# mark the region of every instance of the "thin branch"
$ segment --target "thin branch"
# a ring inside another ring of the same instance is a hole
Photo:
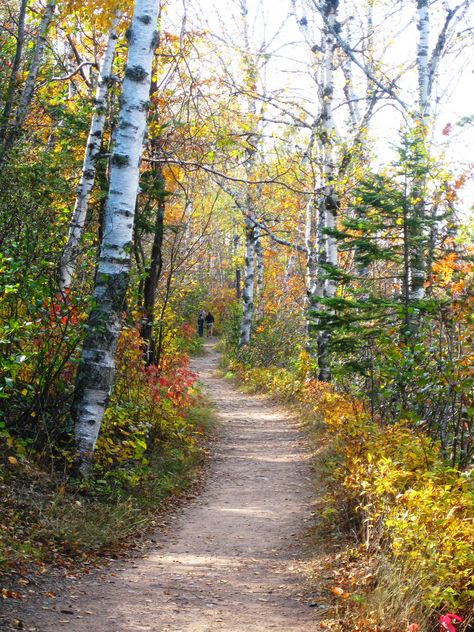
[[[97,64],[94,62],[90,62],[84,61],[72,72],[68,75],[61,77],[54,77],[50,79],[48,79],[45,83],[62,81],[66,81],[70,79],[80,72],[81,72],[81,69],[85,66],[92,66],[96,68],[97,68]]]
[[[184,168],[189,167],[197,169],[201,169],[218,177],[234,182],[257,185],[262,184],[277,184],[293,192],[304,195],[311,195],[311,192],[303,190],[296,189],[284,182],[278,180],[278,178],[287,174],[290,169],[287,169],[284,173],[276,175],[274,178],[258,180],[251,180],[244,178],[240,178],[223,173],[213,168],[194,161],[183,161],[167,158],[143,158],[143,162],[154,163],[173,164]]]

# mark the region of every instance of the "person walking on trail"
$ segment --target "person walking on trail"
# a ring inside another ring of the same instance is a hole
[[[214,318],[211,312],[208,312],[205,318],[205,320],[207,328],[207,336],[210,337],[213,335],[214,319]]]
[[[198,318],[198,335],[201,337],[205,336],[204,335],[204,326],[206,314],[206,312],[203,308],[199,313]]]

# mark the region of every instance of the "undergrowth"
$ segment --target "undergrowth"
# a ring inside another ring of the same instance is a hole
[[[98,443],[91,477],[87,481],[75,479],[73,450],[67,442],[56,448],[53,459],[48,462],[27,443],[11,435],[6,428],[0,429],[0,445],[3,459],[0,463],[0,573],[50,563],[62,565],[93,558],[104,553],[117,552],[132,537],[153,525],[164,499],[172,498],[191,485],[206,454],[206,440],[214,425],[212,410],[196,386],[196,376],[188,368],[186,355],[173,352],[173,357],[164,357],[159,369],[144,363],[141,341],[135,328],[123,330],[118,350],[116,382],[104,420],[101,435]],[[4,588],[4,596],[10,596],[8,589]]]

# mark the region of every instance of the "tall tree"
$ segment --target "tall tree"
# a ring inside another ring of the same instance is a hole
[[[105,213],[103,235],[97,268],[94,292],[94,304],[88,320],[88,333],[85,339],[77,375],[73,414],[75,421],[75,433],[81,474],[87,475],[107,402],[113,383],[115,366],[114,361],[121,325],[122,311],[130,273],[133,224],[139,180],[139,166],[146,127],[151,81],[152,62],[158,39],[156,28],[160,10],[157,0],[136,0],[130,28],[128,32],[129,45],[127,62],[122,89],[121,103],[111,163],[110,184]]]
[[[116,15],[108,32],[105,50],[100,67],[98,82],[94,102],[94,110],[84,154],[83,167],[77,191],[73,213],[69,229],[68,238],[59,264],[58,277],[59,287],[63,290],[70,287],[81,238],[87,215],[88,203],[89,196],[94,184],[97,161],[100,153],[106,118],[106,107],[107,93],[113,79],[112,67],[118,38],[117,33],[117,27],[121,15]]]
[[[244,59],[245,85],[244,89],[247,95],[248,121],[249,130],[247,135],[245,153],[245,172],[248,183],[246,187],[244,206],[245,238],[245,245],[242,301],[243,301],[241,326],[240,331],[240,347],[247,345],[250,341],[254,311],[256,259],[257,245],[259,235],[258,230],[254,222],[257,214],[255,185],[251,183],[255,180],[256,169],[257,147],[259,141],[257,115],[257,100],[256,95],[258,72],[256,60],[252,54],[250,47],[248,19],[248,10],[246,0],[241,0],[240,7],[243,25],[244,48],[243,55]]]

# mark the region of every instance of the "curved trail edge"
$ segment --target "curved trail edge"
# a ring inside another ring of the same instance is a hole
[[[191,368],[196,371],[215,408],[219,423],[219,431],[202,491],[182,508],[166,516],[167,527],[153,536],[158,544],[140,559],[112,563],[112,567],[85,578],[69,578],[57,599],[45,598],[34,613],[21,614],[23,629],[41,632],[52,632],[62,628],[70,632],[218,632],[261,632],[269,630],[284,632],[308,632],[317,629],[316,614],[302,590],[303,536],[312,524],[311,507],[313,496],[311,477],[311,454],[297,420],[263,396],[244,394],[224,379],[215,377],[219,355],[212,344],[206,343],[206,356],[193,359]]]

